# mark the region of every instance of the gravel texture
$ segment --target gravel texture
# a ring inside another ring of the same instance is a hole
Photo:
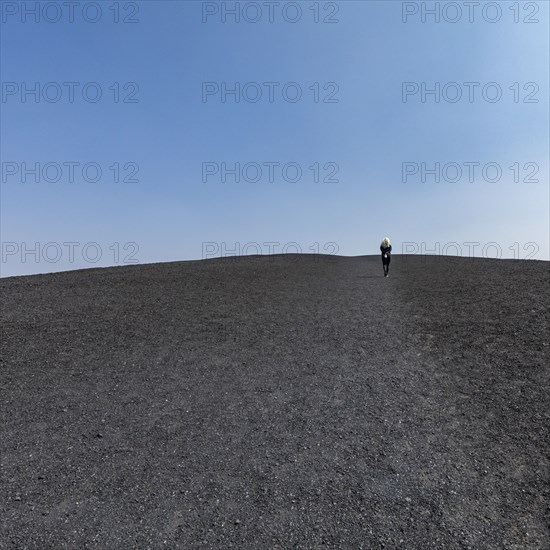
[[[240,258],[130,266],[1,279],[1,434],[0,549],[323,549],[471,549],[546,550],[550,548],[550,353],[549,336],[550,268],[549,262],[401,256],[394,255],[388,279],[383,278],[380,257],[287,256]]]

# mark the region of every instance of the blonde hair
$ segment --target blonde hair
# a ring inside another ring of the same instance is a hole
[[[391,244],[390,239],[388,237],[384,237],[381,244],[384,248],[388,248]]]

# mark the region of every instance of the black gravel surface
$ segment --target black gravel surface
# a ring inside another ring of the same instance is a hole
[[[370,549],[550,549],[550,397],[549,322],[550,278],[549,262],[394,256],[387,280],[378,257],[266,256],[96,269],[0,280],[2,311],[0,548],[5,549]]]

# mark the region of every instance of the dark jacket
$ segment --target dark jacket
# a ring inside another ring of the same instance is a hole
[[[381,245],[380,247],[382,259],[384,263],[389,263],[391,256],[392,247],[390,244],[390,246],[386,248]],[[387,259],[385,256],[387,253]]]

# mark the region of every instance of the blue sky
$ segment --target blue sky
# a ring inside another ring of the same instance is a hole
[[[2,276],[132,263],[201,259],[233,250],[244,253],[273,251],[334,252],[345,255],[376,254],[382,236],[390,235],[395,250],[457,252],[449,243],[459,243],[463,255],[492,256],[549,259],[549,2],[496,2],[483,12],[480,5],[469,23],[466,4],[457,2],[464,14],[455,24],[444,20],[456,17],[450,6],[437,23],[432,15],[420,13],[436,2],[362,1],[278,3],[270,20],[266,3],[185,1],[83,2],[76,6],[71,23],[66,5],[40,2],[38,16],[29,12],[37,2],[3,2],[1,30],[1,186]],[[422,162],[428,170],[454,162],[464,171],[457,182],[452,164],[438,183],[430,173],[421,181]],[[242,86],[249,96],[202,95],[205,81],[215,88]],[[229,168],[253,163],[239,183],[229,174],[221,181],[222,162]],[[439,103],[429,93],[422,102],[420,89],[440,85]],[[297,164],[303,172],[298,182],[286,181],[281,168],[289,163],[286,180],[293,180]],[[38,183],[30,172],[23,181],[23,162],[29,170],[39,163]],[[402,181],[403,162],[420,170]],[[241,22],[221,12],[239,5]],[[220,170],[203,181],[204,162]],[[419,91],[403,100],[403,82]],[[21,94],[38,83],[41,96]],[[68,81],[74,83],[74,101],[70,101]],[[69,181],[69,163],[75,163],[74,179]],[[318,163],[320,181],[315,182],[313,164]],[[291,103],[298,84],[303,96]],[[260,181],[253,181],[256,167],[262,168]],[[503,171],[499,181],[490,181],[499,168]],[[100,101],[92,102],[96,90],[103,92]],[[259,89],[263,93],[256,103],[250,100]],[[101,170],[99,181],[93,182],[97,165]],[[468,165],[474,170],[474,181],[469,181]],[[331,182],[321,181],[337,168]],[[464,95],[452,103],[457,89]],[[132,173],[134,181],[119,181]],[[116,8],[121,22],[113,22]],[[501,99],[491,100],[499,88]],[[138,22],[122,23],[124,16]],[[259,15],[258,23],[245,21]],[[119,183],[114,182],[118,162]]]

